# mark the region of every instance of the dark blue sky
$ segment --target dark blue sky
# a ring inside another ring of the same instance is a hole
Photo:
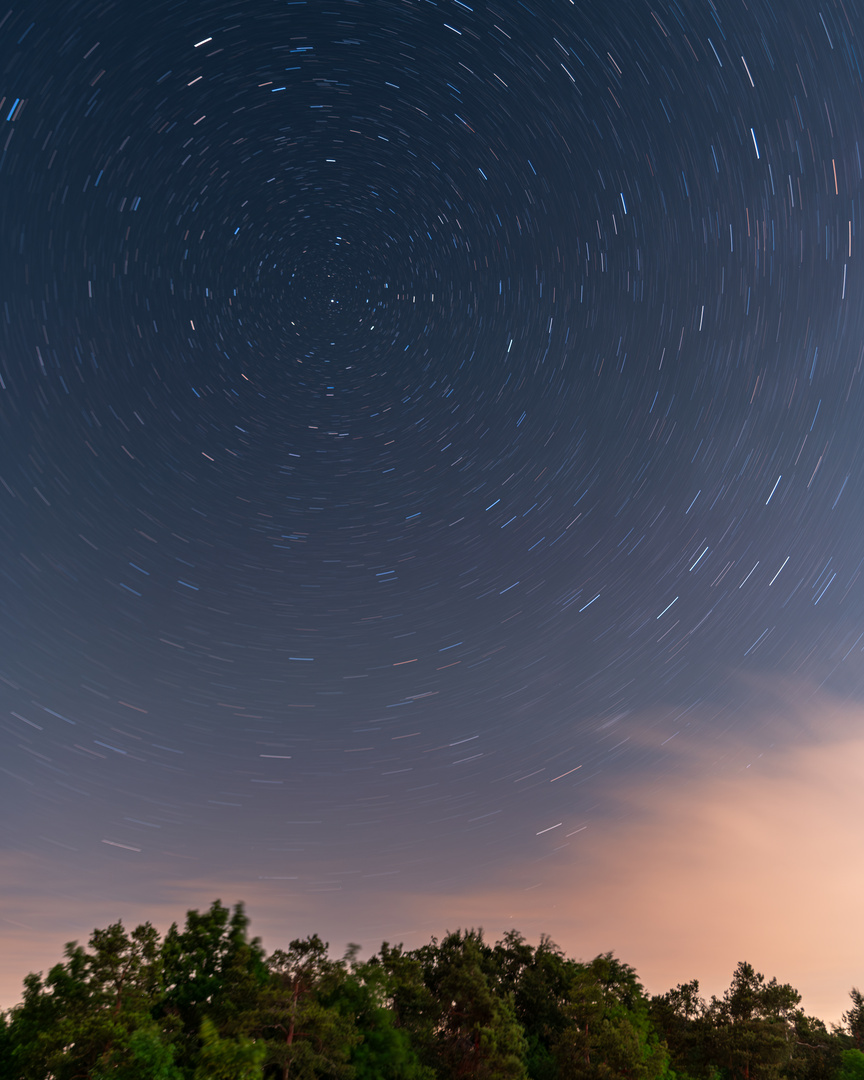
[[[407,897],[475,896],[544,859],[577,872],[585,833],[642,820],[619,796],[690,783],[694,760],[734,772],[760,753],[775,761],[823,742],[824,700],[855,715],[862,697],[862,177],[862,19],[854,4],[562,2],[483,4],[412,2],[40,3],[10,9],[0,45],[0,593],[3,829],[10,927],[30,905],[42,912],[32,940],[45,941],[65,904],[89,930],[93,896],[128,920],[151,904],[199,902],[210,885],[250,899],[270,880],[268,904],[353,937],[397,934]],[[559,917],[540,891],[534,914],[554,938]],[[439,900],[440,931],[464,910]],[[478,899],[474,922],[499,915]],[[818,697],[805,722],[790,713]]]

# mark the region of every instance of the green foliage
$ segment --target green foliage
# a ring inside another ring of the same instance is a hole
[[[175,1049],[171,1043],[165,1040],[164,1033],[153,1021],[145,1021],[121,1041],[115,1042],[102,1056],[90,1074],[91,1080],[158,1080],[183,1080],[183,1075],[175,1063]]]
[[[393,1018],[394,1027],[407,1035],[419,1060],[430,1068],[435,1058],[435,1031],[440,1019],[441,1009],[439,1002],[424,977],[424,966],[421,957],[426,957],[434,945],[427,946],[415,952],[405,952],[401,945],[392,947],[386,941],[377,955],[372,957],[369,963],[370,969],[377,968],[382,972],[386,989],[386,1004]]]
[[[201,1026],[201,1045],[193,1080],[261,1080],[263,1073],[262,1069],[267,1047],[243,1036],[237,1038],[220,1038],[214,1024],[206,1017]]]
[[[13,1080],[14,1075],[13,1070],[13,1039],[6,1016],[0,1013],[0,1080]]]
[[[179,931],[176,924],[171,926],[162,945],[165,988],[161,1009],[167,1015],[176,1017],[187,1044],[196,1042],[205,1017],[213,1022],[219,1034],[233,1034],[243,1030],[246,1014],[256,1006],[259,992],[268,978],[259,939],[249,940],[247,934],[249,922],[241,903],[232,912],[217,899],[207,912],[188,911],[184,931]]]
[[[387,1006],[393,988],[388,975],[381,963],[354,964],[350,975],[341,984],[332,1000],[343,1014],[353,1017],[357,1032],[363,1035],[352,1045],[350,1057],[354,1080],[434,1080],[435,1073],[421,1063],[413,1046],[409,1030],[398,1026],[395,1011]]]
[[[656,1036],[649,1014],[648,1002],[632,968],[620,962],[611,953],[596,957],[589,965],[575,965],[568,990],[565,1011],[569,1022],[558,1034],[552,1047],[561,1080],[605,1080],[617,1077],[639,1080],[657,1080],[667,1072],[669,1058],[665,1047]]]
[[[571,1022],[567,1009],[567,992],[579,965],[564,958],[563,952],[544,935],[535,951],[516,931],[509,931],[495,947],[493,954],[501,987],[513,994],[516,1016],[524,1031],[527,1044],[525,1060],[527,1073],[534,1080],[556,1080],[559,1070],[552,1049]]]
[[[721,1000],[712,999],[711,1012],[713,1022],[713,1058],[734,1080],[773,1080],[780,1075],[782,1067],[791,1064],[794,1048],[792,1037],[792,1021],[801,996],[788,984],[780,985],[774,978],[767,984],[763,975],[756,972],[750,964],[741,961],[736,967],[731,984]]]
[[[478,930],[457,931],[412,951],[386,943],[367,961],[359,963],[354,945],[342,960],[333,960],[318,935],[296,940],[266,957],[258,939],[250,939],[243,905],[230,910],[216,900],[206,912],[189,911],[182,931],[174,924],[163,939],[149,923],[127,932],[120,923],[93,932],[85,948],[70,942],[60,964],[24,980],[22,1003],[0,1018],[0,1080],[468,1080],[864,1080],[864,995],[854,988],[842,1025],[829,1031],[823,1022],[802,1013],[798,991],[739,962],[726,993],[706,1003],[695,980],[648,1000],[634,970],[609,952],[584,963],[569,959],[545,936],[535,948],[512,930],[492,947]]]
[[[651,1000],[651,1017],[659,1033],[667,1042],[676,1074],[701,1080],[837,1080],[842,1045],[837,1035],[830,1034],[822,1021],[805,1015],[799,1008],[800,994],[788,984],[779,984],[776,979],[768,981],[748,963],[738,963],[729,988],[721,998],[712,998],[709,1005],[699,997],[697,982],[685,984]]]
[[[11,1027],[13,1074],[37,1077],[49,1075],[58,1080],[76,1080],[81,1076],[115,1075],[132,1078],[142,1076],[173,1078],[170,1047],[160,1056],[154,1046],[167,1040],[168,1028],[158,1029],[148,1011],[162,993],[160,945],[157,932],[149,923],[138,927],[128,935],[119,923],[92,933],[88,951],[72,942],[65,948],[66,960],[50,970],[44,982],[36,975],[27,976],[23,1004],[12,1013]],[[142,1054],[153,1059],[155,1072],[147,1073],[128,1063]]]
[[[704,1001],[699,995],[699,984],[696,979],[685,984],[680,984],[665,994],[653,997],[650,1002],[649,1013],[659,1037],[666,1042],[676,1073],[679,1077],[707,1078],[717,1071],[712,1064],[709,1049],[709,1037],[713,1027]]]
[[[269,978],[259,997],[259,1005],[256,1016],[256,1030],[266,1043],[267,1052],[266,1061],[274,1076],[302,1080],[315,1080],[319,1077],[346,1078],[351,1076],[349,1058],[352,1047],[358,1040],[353,1017],[342,1012],[332,1001],[345,979],[344,965],[329,960],[327,946],[317,935],[292,941],[287,950],[276,950],[267,961]]]
[[[842,1017],[843,1022],[859,1051],[864,1051],[864,996],[857,988],[853,988],[849,994],[852,1001],[852,1006]]]
[[[841,1060],[839,1069],[836,1074],[836,1080],[864,1080],[864,1052],[854,1048],[843,1050],[840,1056]]]
[[[426,980],[438,1000],[440,1012],[433,1044],[438,1075],[446,1078],[467,1076],[495,1080],[522,1080],[526,1075],[524,1063],[527,1046],[523,1031],[516,1018],[512,995],[496,993],[494,984],[487,973],[491,951],[484,943],[480,931],[448,934],[438,948],[430,947],[424,956]]]

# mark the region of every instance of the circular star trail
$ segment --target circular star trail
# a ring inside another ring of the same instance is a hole
[[[6,844],[44,857],[95,860],[219,854],[252,878],[288,873],[313,892],[326,872],[470,872],[478,841],[488,861],[549,850],[592,818],[609,771],[644,777],[668,769],[667,740],[746,730],[774,678],[861,695],[862,125],[861,17],[852,4],[622,3],[277,2],[167,4],[24,3],[4,17],[0,115],[2,679],[7,781]]]

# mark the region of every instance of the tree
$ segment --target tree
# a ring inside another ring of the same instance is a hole
[[[66,962],[53,966],[43,983],[41,976],[30,974],[25,981],[24,1002],[14,1011],[10,1033],[14,1044],[12,1055],[18,1072],[29,1077],[53,1076],[56,1080],[74,1080],[82,1075],[96,1077],[108,1070],[124,1069],[129,1078],[137,1075],[130,1063],[137,1053],[150,1056],[156,1071],[150,1075],[172,1079],[171,1024],[156,1025],[151,1014],[162,992],[158,933],[150,924],[144,924],[127,934],[119,922],[103,930],[94,930],[86,950],[73,942],[65,946]]]
[[[514,1011],[512,995],[498,995],[483,968],[491,952],[483,941],[481,932],[468,931],[448,934],[438,947],[426,952],[424,957],[426,982],[437,999],[440,1011],[435,1037],[435,1046],[439,1075],[448,1078],[474,1077],[492,1080],[522,1080],[527,1076],[524,1065],[527,1043]]]
[[[409,1030],[397,1024],[396,1012],[390,1007],[392,986],[389,974],[379,962],[358,963],[354,962],[350,972],[329,997],[329,1002],[346,1015],[352,1017],[358,1033],[363,1035],[351,1047],[350,1062],[355,1080],[435,1080],[435,1074],[429,1067],[422,1064],[412,1044]]]
[[[202,1023],[200,1035],[201,1045],[193,1080],[260,1080],[263,1074],[262,1068],[266,1053],[266,1047],[262,1044],[242,1036],[238,1038],[221,1038],[210,1018],[205,1018]]]
[[[667,1072],[669,1055],[657,1036],[650,1018],[647,999],[633,969],[608,953],[597,957],[588,965],[575,965],[567,996],[566,1014],[569,1022],[559,1033],[552,1046],[561,1080],[605,1080],[616,1077],[632,1080],[657,1080]]]
[[[864,996],[856,987],[850,991],[850,997],[852,1001],[852,1007],[842,1015],[842,1020],[849,1034],[855,1042],[855,1047],[860,1051],[864,1051]]]
[[[256,1033],[266,1041],[268,1074],[281,1080],[314,1080],[318,1077],[350,1077],[349,1059],[352,1047],[359,1039],[352,1017],[343,1013],[332,1001],[345,977],[344,965],[329,960],[327,946],[317,935],[293,940],[286,951],[276,949],[267,962],[269,980],[260,993],[255,1023]]]
[[[0,1014],[0,1080],[14,1080],[13,1067],[13,1054],[14,1042],[6,1014]]]
[[[608,952],[587,963],[569,959],[545,936],[535,948],[514,930],[490,947],[479,930],[456,931],[411,952],[385,942],[370,960],[358,963],[356,945],[335,962],[318,935],[296,940],[267,958],[257,938],[250,939],[242,904],[230,910],[216,900],[206,912],[189,911],[183,931],[173,924],[163,942],[149,923],[127,932],[119,922],[93,932],[85,947],[69,942],[60,964],[25,979],[22,1003],[0,1017],[0,1080],[506,1080],[864,1080],[864,996],[855,988],[842,1024],[829,1031],[821,1020],[803,1014],[798,991],[739,962],[726,993],[706,1004],[694,979],[648,1001],[634,970]]]
[[[382,971],[382,983],[386,997],[383,1003],[392,1017],[394,1029],[405,1034],[418,1058],[427,1068],[432,1069],[436,1058],[435,1033],[440,1020],[442,1009],[435,995],[427,984],[424,974],[424,958],[428,959],[436,949],[434,943],[414,952],[406,952],[401,945],[393,946],[384,941],[379,952],[370,959],[368,966]]]
[[[837,1035],[829,1033],[825,1024],[819,1019],[805,1015],[802,1010],[797,1010],[792,1022],[792,1059],[782,1067],[782,1075],[790,1080],[834,1080],[841,1066],[842,1044]],[[851,1076],[846,1080],[854,1080]]]
[[[696,979],[684,984],[680,984],[665,994],[652,997],[649,1007],[650,1015],[660,1037],[665,1040],[671,1057],[671,1065],[677,1075],[695,1078],[706,1078],[712,1073],[711,1055],[709,1035],[712,1029],[705,1001],[699,996],[699,984]]]
[[[864,1053],[857,1049],[850,1048],[843,1051],[840,1056],[840,1066],[836,1074],[836,1080],[864,1080]]]
[[[210,1020],[220,1038],[238,1036],[246,1032],[268,975],[260,940],[247,938],[249,922],[242,904],[236,904],[233,912],[216,900],[206,913],[188,910],[185,928],[181,932],[174,923],[165,937],[161,952],[165,992],[156,1014],[178,1026],[179,1060],[184,1068],[196,1059],[200,1043],[200,1033],[205,1019]]]
[[[146,1020],[125,1038],[115,1041],[103,1055],[90,1074],[90,1080],[162,1080],[183,1080],[183,1074],[175,1064],[175,1046],[165,1039],[164,1033],[154,1021]]]
[[[572,961],[565,959],[561,950],[544,934],[537,948],[532,948],[519,933],[511,929],[495,947],[493,957],[498,985],[513,997],[516,1016],[523,1029],[527,1043],[525,1062],[528,1075],[534,1080],[556,1080],[559,1071],[551,1049],[568,1025],[567,992],[578,966]]]
[[[735,970],[730,987],[721,999],[713,998],[709,1012],[713,1022],[713,1056],[717,1063],[727,1069],[732,1077],[740,1077],[744,1080],[771,1080],[779,1075],[781,1067],[790,1063],[794,1052],[793,1033],[793,1019],[801,995],[788,984],[778,984],[775,977],[769,982],[748,963],[740,961]]]

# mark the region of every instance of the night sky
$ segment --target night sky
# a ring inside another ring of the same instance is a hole
[[[341,0],[151,3],[29,1],[0,14],[0,767],[5,1004],[16,1000],[24,973],[58,960],[64,942],[116,919],[167,924],[190,907],[242,899],[269,949],[316,930],[334,943],[419,942],[460,925],[549,934],[575,957],[613,948],[657,992],[696,976],[720,990],[741,958],[805,990],[805,1007],[835,1018],[864,965],[859,909],[864,746],[864,325],[861,229],[864,206],[864,10],[852,0],[499,0]]]

